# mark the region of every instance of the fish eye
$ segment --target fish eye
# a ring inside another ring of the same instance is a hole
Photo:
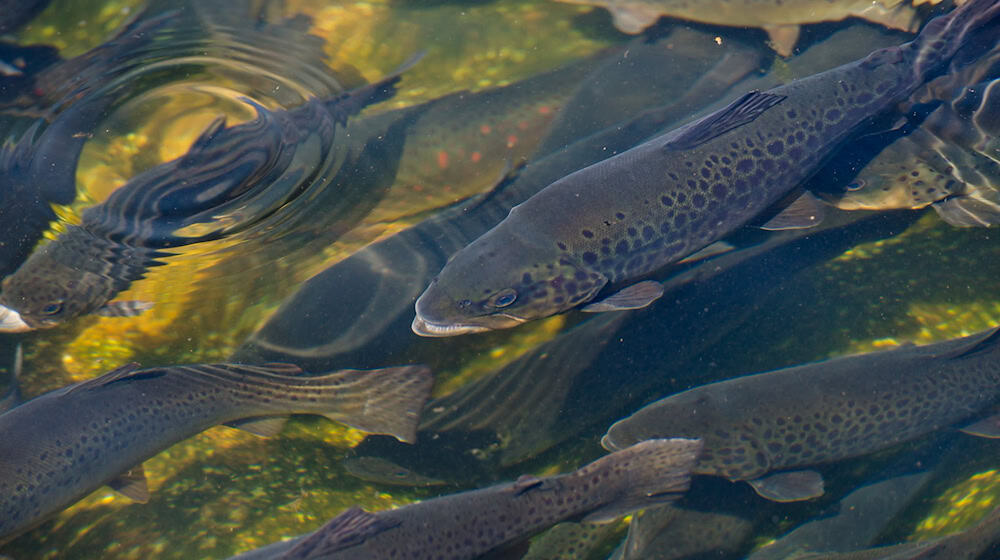
[[[517,293],[515,290],[508,288],[496,294],[493,299],[493,306],[499,308],[507,307],[513,303],[517,297]]]
[[[862,179],[857,179],[847,184],[846,189],[849,191],[856,191],[861,189],[866,186],[866,182]]]
[[[62,310],[62,302],[54,302],[48,304],[42,308],[41,312],[46,315],[54,315]]]

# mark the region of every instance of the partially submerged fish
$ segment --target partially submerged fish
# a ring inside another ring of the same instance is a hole
[[[675,500],[688,489],[690,468],[694,463],[701,446],[698,440],[669,439],[648,441],[608,455],[572,473],[542,478],[526,475],[514,482],[437,498],[372,514],[355,507],[345,511],[311,534],[241,555],[240,559],[277,558],[286,560],[351,559],[382,559],[397,558],[449,560],[470,559],[515,544],[560,521],[580,517],[589,522],[609,521],[632,511]]]
[[[719,111],[620,154],[562,178],[511,210],[507,218],[456,254],[416,302],[412,330],[422,336],[450,336],[509,327],[578,307],[590,312],[642,308],[662,295],[662,287],[652,281],[639,282],[645,275],[676,262],[718,240],[763,214],[794,192],[849,136],[916,90],[968,40],[976,28],[1000,16],[1000,4],[995,0],[973,0],[947,15],[931,21],[913,42],[874,51],[867,58],[763,92],[750,92]],[[816,200],[807,193],[766,224],[771,227],[807,227],[818,222]]]
[[[621,449],[644,439],[666,437],[701,437],[706,448],[693,472],[749,482],[760,496],[777,501],[793,501],[813,498],[824,493],[822,475],[805,467],[868,454],[946,427],[973,422],[962,429],[969,434],[1000,438],[1000,415],[981,419],[1000,396],[1000,328],[983,333],[920,347],[909,346],[890,351],[856,355],[703,385],[657,401],[612,425],[601,442],[609,450]]]
[[[446,481],[425,476],[383,458],[375,456],[364,456],[345,459],[342,464],[346,471],[351,475],[366,481],[390,485],[423,487],[445,485]]]
[[[744,27],[760,27],[767,32],[776,51],[783,56],[790,56],[798,38],[800,24],[841,20],[848,17],[857,17],[893,28],[911,31],[916,30],[915,10],[904,0],[650,0],[558,0],[567,3],[601,6],[609,10],[618,29],[626,33],[639,33],[656,22],[659,17],[665,16],[711,24]]]
[[[135,315],[150,307],[146,302],[108,302],[135,281],[143,277],[149,267],[163,264],[157,259],[172,254],[164,250],[231,235],[265,219],[302,190],[284,175],[295,177],[302,171],[293,166],[296,146],[318,137],[324,154],[330,149],[336,126],[368,105],[391,97],[400,75],[396,73],[380,81],[359,88],[324,102],[313,99],[295,110],[272,112],[248,100],[257,112],[257,119],[228,128],[224,116],[211,123],[183,156],[143,172],[112,193],[106,201],[84,210],[80,226],[71,225],[55,240],[35,250],[15,273],[4,279],[0,296],[0,331],[14,332],[55,326],[67,320],[90,313],[114,316]],[[193,236],[181,232],[190,226],[212,224]],[[218,220],[228,213],[234,220]]]
[[[414,440],[419,412],[429,394],[433,378],[425,366],[406,366],[369,371],[345,370],[314,376],[290,375],[300,370],[290,365],[256,366],[232,364],[177,366],[141,370],[135,364],[126,365],[100,377],[50,392],[0,415],[0,542],[8,541],[105,484],[141,502],[149,497],[141,462],[167,447],[222,422],[263,436],[278,433],[287,414],[318,414],[368,432],[389,434],[409,443]]]

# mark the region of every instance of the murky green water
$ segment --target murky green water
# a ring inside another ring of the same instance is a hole
[[[431,242],[451,243],[444,234],[390,241],[408,226],[486,205],[522,176],[543,160],[560,176],[644,139],[623,137],[621,148],[569,151],[564,146],[634,118],[663,121],[646,134],[669,129],[752,88],[762,89],[860,58],[875,48],[908,40],[909,34],[856,19],[806,24],[791,58],[776,57],[763,31],[665,19],[639,40],[618,31],[602,8],[545,1],[204,2],[202,7],[163,0],[142,11],[141,2],[56,1],[12,37],[19,42],[53,44],[67,60],[108,40],[128,18],[166,13],[164,26],[147,30],[155,39],[60,73],[51,72],[23,97],[0,108],[4,137],[17,138],[38,118],[50,126],[95,90],[116,100],[100,116],[70,130],[81,139],[75,198],[53,206],[58,217],[43,236],[50,241],[135,175],[184,154],[214,118],[225,113],[231,126],[256,117],[245,96],[276,112],[381,79],[419,51],[424,58],[403,73],[396,94],[338,125],[329,147],[312,137],[295,144],[286,200],[249,202],[184,231],[190,237],[227,223],[236,232],[180,247],[114,298],[154,304],[138,317],[80,316],[50,329],[0,336],[10,358],[17,341],[25,351],[19,389],[27,399],[135,361],[147,367],[221,361],[294,362],[311,372],[420,363],[430,365],[437,382],[415,446],[314,417],[296,416],[278,437],[264,438],[219,426],[170,447],[144,463],[152,499],[139,505],[104,488],[0,548],[12,558],[222,558],[314,529],[353,504],[375,511],[532,474],[568,472],[604,454],[598,442],[610,424],[655,399],[704,383],[831,357],[964,336],[1000,324],[1000,256],[995,227],[955,228],[927,209],[853,214],[810,235],[790,234],[761,254],[695,263],[700,275],[675,285],[649,309],[607,315],[564,314],[505,331],[441,339],[418,338],[409,331],[413,301],[447,258]],[[895,464],[934,463],[929,483],[877,522],[876,543],[935,537],[968,527],[997,504],[996,442],[945,431],[870,456],[823,466],[828,493],[815,501],[789,504],[766,502],[740,484],[701,476],[681,505],[707,517],[675,522],[671,557],[735,558],[834,507],[839,499]],[[596,534],[539,537],[533,558],[606,558],[626,531],[620,522]],[[393,463],[362,478],[350,474],[343,461],[360,455]],[[752,247],[771,238],[745,230],[738,245]],[[82,77],[82,89],[60,89],[68,76]],[[715,526],[708,514],[725,514],[739,521]],[[174,30],[172,22],[193,12],[198,16]],[[925,4],[914,14],[921,22],[933,9]]]

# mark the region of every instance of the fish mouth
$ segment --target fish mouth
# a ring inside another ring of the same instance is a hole
[[[31,331],[33,328],[25,322],[17,311],[0,304],[0,332],[14,333]]]
[[[526,322],[526,320],[519,317],[507,314],[498,314],[489,318],[500,317],[507,319],[496,326],[489,326],[473,324],[459,324],[437,323],[426,320],[417,313],[411,325],[411,329],[416,335],[427,337],[446,337],[490,331],[495,329],[511,327]]]

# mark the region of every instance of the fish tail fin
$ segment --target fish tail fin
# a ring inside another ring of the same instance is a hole
[[[400,366],[367,371],[357,370],[342,370],[314,379],[327,380],[336,393],[332,409],[322,413],[326,417],[367,432],[391,435],[404,442],[411,443],[415,441],[418,422],[423,405],[429,397],[434,378],[426,366]]]
[[[618,495],[604,506],[585,517],[584,522],[600,522],[609,521],[637,510],[651,507],[675,500],[689,488],[691,472],[704,445],[700,439],[689,439],[676,438],[647,440],[608,455],[580,469],[576,475],[585,479],[599,475],[621,480],[621,489]]]
[[[988,25],[995,27],[1000,21],[1000,0],[968,0],[960,6],[947,14],[932,20],[923,28],[911,45],[914,54],[913,67],[918,78],[922,81],[957,54],[960,48],[974,37],[996,42],[996,35],[992,33],[975,33],[982,27]]]
[[[376,82],[362,86],[342,94],[324,103],[339,124],[345,124],[348,118],[362,111],[367,106],[390,99],[396,94],[396,86],[404,72],[408,70],[424,56],[425,52],[419,52],[405,62],[391,74]]]

